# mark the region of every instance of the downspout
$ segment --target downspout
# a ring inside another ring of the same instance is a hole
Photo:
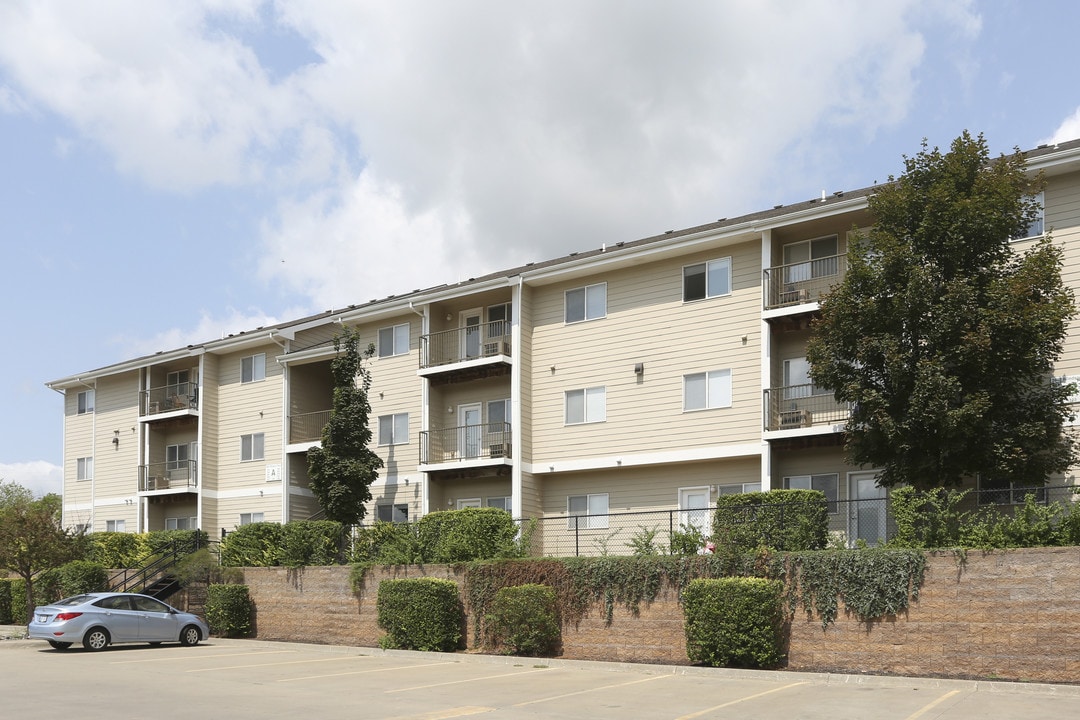
[[[62,436],[61,461],[61,496],[63,499],[65,482],[64,479],[65,471],[66,439],[66,422],[62,422],[61,434]],[[68,523],[66,505],[62,500],[61,506],[62,510],[61,523],[61,527],[68,528]],[[54,388],[49,384],[49,388],[59,393],[64,399],[65,407],[66,405],[66,390]],[[95,398],[95,406],[96,404],[96,396]]]
[[[520,364],[523,354],[521,347],[521,323],[523,299],[523,276],[518,274],[517,283],[513,288],[511,339],[511,424],[512,468],[511,513],[513,518],[523,518],[522,435],[521,381],[523,369]]]
[[[760,351],[761,402],[762,414],[760,426],[763,436],[770,420],[770,410],[764,401],[765,393],[772,385],[772,332],[768,321],[759,316],[761,344]],[[761,232],[762,291],[761,312],[766,307],[769,294],[769,287],[764,281],[764,269],[772,266],[772,237],[770,228]],[[772,445],[762,436],[760,464],[762,491],[769,491],[772,487]]]
[[[289,417],[289,411],[291,394],[289,366],[286,362],[283,367],[283,379],[281,435],[282,439],[280,464],[282,469],[280,481],[281,501],[281,516],[283,524],[290,520],[290,480],[289,456],[285,449],[288,445]],[[289,352],[289,341],[282,342],[276,338],[277,331],[271,330],[268,334],[269,339],[282,348],[285,355]]]

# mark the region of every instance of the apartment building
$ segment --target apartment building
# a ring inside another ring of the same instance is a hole
[[[841,453],[846,409],[810,382],[804,350],[821,295],[843,276],[849,233],[873,224],[866,205],[872,188],[828,194],[800,203],[633,241],[623,241],[457,283],[376,300],[84,372],[47,384],[64,395],[64,523],[98,532],[202,527],[213,535],[249,522],[298,520],[317,515],[319,508],[308,487],[307,453],[319,440],[331,410],[333,338],[347,325],[375,346],[370,397],[376,449],[384,461],[367,519],[409,521],[436,510],[481,506],[503,507],[517,517],[586,517],[584,528],[603,532],[610,512],[708,508],[719,495],[782,487],[820,489],[833,501],[882,497],[873,468],[848,467]],[[1080,140],[1028,152],[1029,168],[1047,175],[1043,220],[1030,230],[1032,238],[1049,229],[1066,254],[1065,281],[1080,293]],[[847,518],[837,503],[832,526],[853,540],[875,539],[884,521],[882,503]],[[1058,374],[1080,376],[1080,334],[1072,332]]]

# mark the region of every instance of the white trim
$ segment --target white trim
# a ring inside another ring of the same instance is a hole
[[[620,467],[629,467],[673,463],[690,462],[747,457],[761,457],[763,447],[757,443],[741,443],[743,444],[699,447],[688,450],[681,450],[587,458],[562,459],[548,461],[538,460],[531,463],[522,463],[522,471],[535,474],[559,473]]]

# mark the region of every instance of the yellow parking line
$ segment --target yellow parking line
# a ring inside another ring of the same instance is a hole
[[[454,664],[456,662],[440,662],[436,663],[432,663],[413,665],[397,666],[385,668],[379,668],[367,670],[345,672],[328,674],[316,676],[309,676],[294,678],[287,678],[279,679],[275,682],[287,682],[353,675],[383,672],[398,670],[408,670],[414,668],[443,665]]]
[[[723,708],[785,690],[796,686],[808,684],[804,681],[790,684],[759,693],[734,700],[712,707],[693,713],[681,716],[675,720],[690,720]]]
[[[387,694],[445,686],[473,682],[510,676],[516,676],[538,672],[547,672],[547,668],[523,671],[519,671],[494,675],[432,684],[402,688],[386,691]]]
[[[914,720],[922,716],[939,704],[951,697],[961,692],[960,690],[953,690],[940,697],[935,700],[906,718],[905,720]]]
[[[206,672],[211,672],[223,670],[242,669],[256,667],[267,667],[283,665],[329,662],[361,658],[365,658],[369,656],[349,656],[345,655],[336,657],[304,660],[264,663],[259,663],[235,666],[216,667],[198,668],[185,671],[189,673]]]
[[[467,706],[456,708],[417,715],[392,717],[385,720],[443,720],[490,712],[496,709],[492,707],[472,706]]]
[[[514,705],[511,707],[521,707],[533,704],[555,700],[613,688],[621,687],[655,680],[670,677],[672,675],[659,675],[633,681],[611,685],[592,688],[585,690],[523,702]]]
[[[124,664],[185,660],[199,657],[198,655],[186,655],[181,656],[177,655],[166,657],[142,659],[136,660],[114,661],[109,664]],[[279,651],[266,651],[239,653],[234,653],[222,655],[214,655],[215,659],[220,658],[259,655],[284,654],[298,652],[293,650],[283,650]]]

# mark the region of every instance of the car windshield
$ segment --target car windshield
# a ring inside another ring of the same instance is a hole
[[[55,606],[73,606],[85,603],[94,599],[93,596],[83,594],[62,599],[51,604]]]

